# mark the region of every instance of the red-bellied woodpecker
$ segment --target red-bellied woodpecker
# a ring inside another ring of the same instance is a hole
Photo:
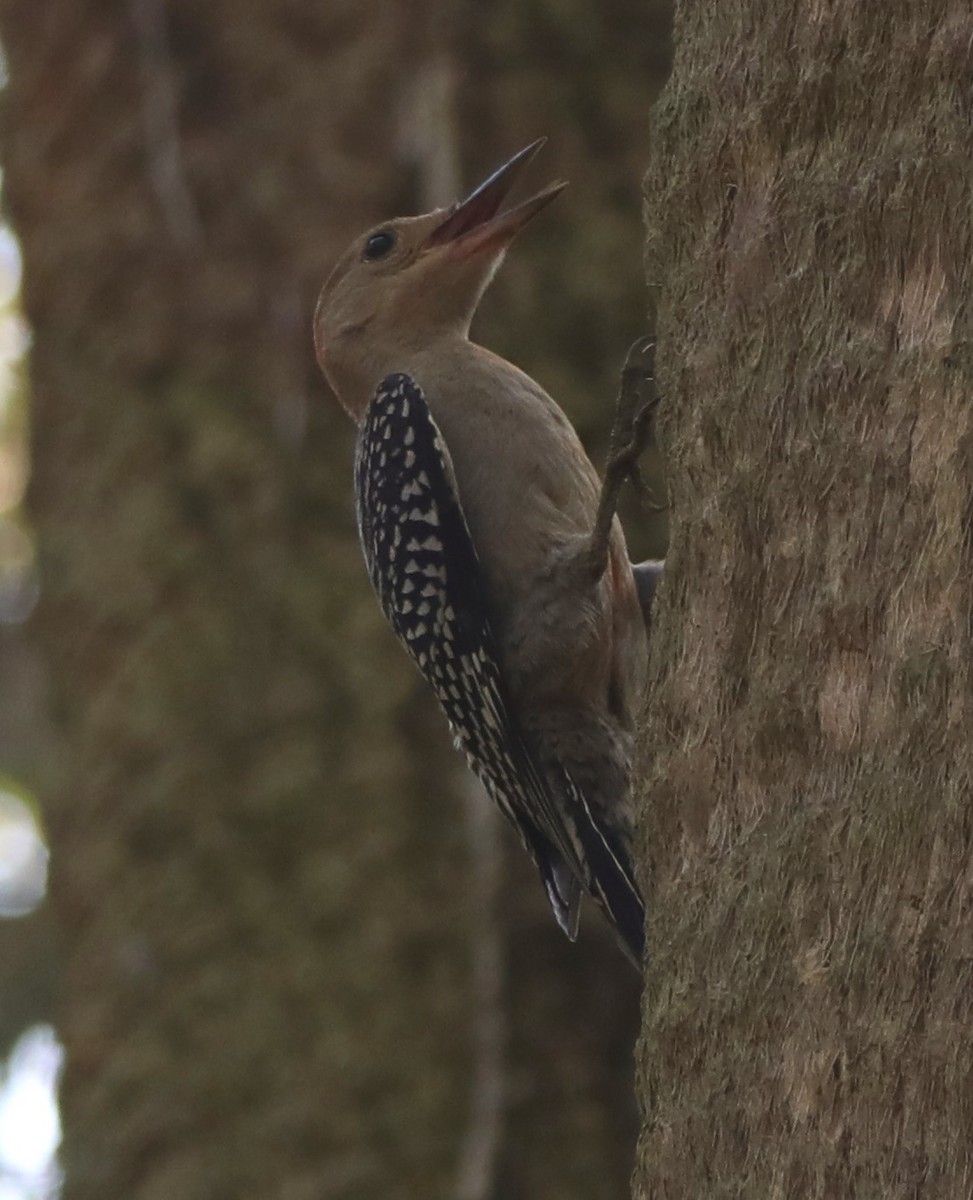
[[[433,689],[471,766],[516,828],[539,870],[557,921],[573,940],[583,891],[607,913],[632,960],[642,960],[644,909],[630,860],[632,824],[630,776],[635,712],[644,680],[648,610],[661,564],[631,565],[614,507],[620,479],[632,471],[646,412],[631,415],[632,443],[614,449],[604,490],[567,417],[538,384],[511,364],[468,340],[470,321],[512,238],[563,189],[558,183],[505,213],[498,212],[519,168],[539,150],[541,141],[527,147],[454,208],[389,222],[359,237],[339,260],[321,294],[314,322],[318,361],[344,407],[358,424],[355,477],[359,529],[369,574],[387,618]],[[630,365],[627,385],[652,381]]]

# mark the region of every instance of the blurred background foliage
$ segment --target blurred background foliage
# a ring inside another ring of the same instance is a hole
[[[386,216],[446,202],[535,136],[551,138],[531,182],[568,177],[573,187],[515,249],[485,302],[474,333],[536,376],[563,403],[598,462],[625,347],[649,327],[639,189],[648,151],[648,109],[669,63],[669,5],[652,1],[504,0],[496,5],[269,0],[246,5],[155,0],[8,0],[0,14],[7,69],[2,100],[3,201],[13,231],[0,234],[0,891],[0,1052],[53,1018],[64,1043],[65,1196],[305,1196],[610,1197],[625,1195],[636,1126],[630,1088],[637,983],[592,919],[576,950],[562,943],[521,853],[482,821],[438,717],[379,620],[355,548],[350,477],[352,433],[318,378],[308,334],[314,297],[335,256],[358,230]],[[664,552],[665,520],[632,503],[626,519],[636,554]],[[52,896],[38,905],[47,875],[41,830],[52,851]],[[50,1175],[9,1195],[52,1194]]]

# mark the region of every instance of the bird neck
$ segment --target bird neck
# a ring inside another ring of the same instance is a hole
[[[402,373],[413,375],[418,383],[427,390],[436,385],[440,363],[445,368],[479,349],[468,340],[468,328],[453,328],[409,331],[405,334],[400,330],[398,336],[377,337],[373,335],[349,339],[339,355],[327,356],[325,363],[328,380],[341,403],[355,421],[360,423],[380,382],[389,374]]]

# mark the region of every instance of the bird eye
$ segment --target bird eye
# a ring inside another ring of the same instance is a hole
[[[385,257],[394,247],[396,243],[396,236],[391,230],[381,230],[370,235],[366,242],[363,256],[366,261],[374,261]]]

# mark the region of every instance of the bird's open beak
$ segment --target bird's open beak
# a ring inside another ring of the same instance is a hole
[[[532,160],[547,139],[541,137],[515,155],[461,202],[453,207],[443,221],[426,239],[425,248],[450,245],[464,255],[483,249],[505,247],[527,223],[553,200],[568,185],[563,182],[555,183],[519,205],[498,215],[500,207],[510,190],[522,167]]]

